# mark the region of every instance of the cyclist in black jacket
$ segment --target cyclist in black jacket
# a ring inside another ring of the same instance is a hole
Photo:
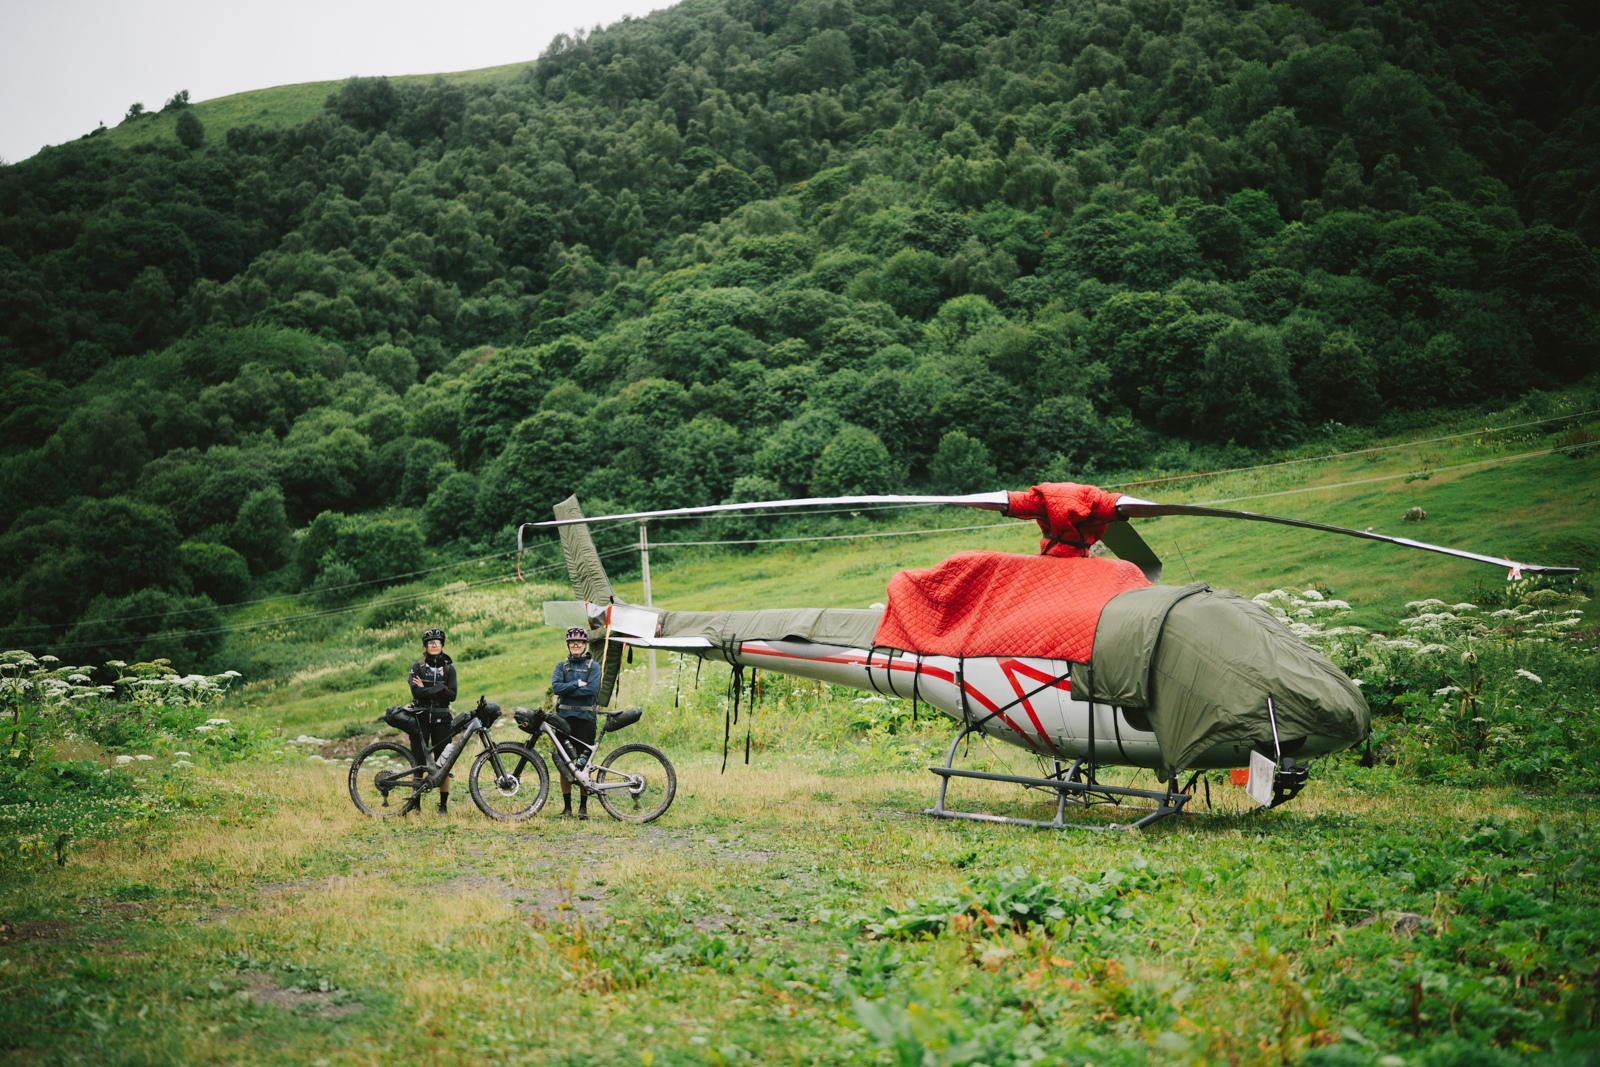
[[[443,650],[446,635],[442,629],[432,628],[423,633],[424,657],[410,666],[409,681],[420,737],[413,734],[413,751],[418,765],[427,761],[422,746],[431,746],[435,759],[441,755],[450,738],[453,713],[450,705],[457,695],[456,675],[452,660]],[[448,813],[449,777],[440,786],[439,813]]]

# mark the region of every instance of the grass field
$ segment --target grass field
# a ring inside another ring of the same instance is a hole
[[[1368,1064],[1444,1067],[1520,1062],[1595,1063],[1600,1030],[1600,852],[1593,796],[1570,791],[1432,786],[1348,755],[1321,764],[1303,796],[1276,811],[1255,814],[1222,774],[1211,776],[1213,809],[1130,835],[1081,830],[1052,834],[924,819],[934,786],[924,766],[951,736],[949,726],[846,691],[772,681],[731,757],[721,773],[725,672],[660,657],[661,684],[648,694],[641,656],[623,680],[623,700],[645,704],[646,718],[621,739],[657,742],[679,765],[679,799],[661,822],[645,827],[555,819],[560,800],[527,824],[491,824],[458,791],[450,812],[376,823],[357,816],[336,758],[366,742],[384,705],[399,702],[417,628],[440,616],[449,624],[466,706],[480,691],[507,705],[540,700],[561,633],[537,625],[537,602],[570,594],[539,583],[435,591],[415,609],[292,621],[294,602],[248,608],[239,619],[284,621],[234,639],[241,660],[304,649],[304,669],[246,685],[219,713],[269,740],[246,761],[179,767],[170,745],[141,765],[142,813],[54,862],[11,867],[0,896],[0,1055],[18,1063],[601,1064]],[[1555,454],[1446,472],[1444,467],[1541,451],[1598,428],[1594,418],[1550,436],[1537,427],[1137,492],[1161,500],[1240,500],[1236,505],[1590,570],[1600,556],[1599,460]],[[1194,576],[1247,593],[1315,585],[1352,602],[1365,626],[1391,626],[1421,596],[1456,601],[1505,576],[1489,567],[1266,525],[1165,519],[1140,525],[1176,580]],[[1011,529],[822,544],[774,551],[658,550],[653,561],[655,603],[669,607],[862,606],[881,600],[888,576],[970,546],[1033,551],[1027,531]],[[1001,813],[1045,815],[1045,801],[975,782],[951,790],[963,805]],[[1026,770],[1022,754],[974,745],[972,764]],[[1430,513],[1419,527],[1399,521],[1411,505]],[[1482,420],[1413,436],[1481,431]],[[1430,470],[1428,479],[1345,483]],[[928,519],[878,520],[879,532]]]
[[[269,87],[192,103],[190,107],[205,129],[205,146],[223,143],[228,129],[255,124],[267,127],[289,126],[304,122],[322,109],[327,98],[344,84],[343,79]],[[123,148],[159,140],[175,141],[176,111],[160,112],[161,101],[148,101],[146,114],[110,127],[101,136]],[[459,85],[511,79],[528,67],[529,63],[516,63],[453,73],[390,76],[390,80],[397,85],[416,82],[431,82],[435,76]]]

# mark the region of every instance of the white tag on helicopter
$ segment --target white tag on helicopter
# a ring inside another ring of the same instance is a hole
[[[1274,780],[1277,768],[1272,760],[1258,752],[1252,751],[1249,764],[1249,778],[1246,787],[1246,793],[1262,807],[1270,806],[1272,801]]]

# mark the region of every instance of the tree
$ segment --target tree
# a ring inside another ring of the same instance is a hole
[[[163,510],[123,497],[106,500],[92,500],[80,506],[75,517],[74,547],[82,554],[80,579],[88,591],[114,598],[124,596],[146,586],[180,587],[183,575],[178,553],[179,537],[170,516]]]
[[[474,526],[476,501],[479,490],[479,480],[466,472],[455,472],[444,477],[429,494],[424,507],[424,521],[430,542],[436,543],[443,542],[468,534]]]
[[[442,443],[428,438],[423,438],[413,443],[406,456],[404,471],[398,501],[402,506],[415,507],[423,505],[440,483],[434,479],[436,472],[442,466],[447,466],[444,477],[454,472],[454,465],[451,461],[449,451]]]
[[[162,111],[181,110],[188,108],[190,103],[190,92],[185,89],[177,92],[164,103]]]
[[[1376,386],[1378,375],[1375,363],[1362,349],[1354,336],[1342,331],[1328,338],[1301,371],[1301,393],[1306,399],[1309,412],[1315,419],[1348,422],[1368,422],[1381,411],[1382,402]]]
[[[863,495],[889,492],[895,487],[898,478],[888,453],[877,437],[861,427],[846,425],[840,429],[817,459],[810,487],[811,494],[819,496]]]
[[[228,541],[245,559],[254,573],[264,573],[275,569],[287,561],[292,543],[282,489],[275,485],[250,493],[240,506]]]
[[[1285,439],[1297,419],[1299,403],[1287,360],[1276,329],[1237,321],[1219,333],[1208,345],[1196,384],[1196,424],[1206,435],[1218,440],[1232,440],[1251,446]]]
[[[941,437],[937,451],[929,464],[930,487],[937,493],[963,494],[991,489],[997,484],[997,475],[987,449],[981,441],[975,440],[959,430],[952,430]]]
[[[183,146],[191,151],[197,150],[204,144],[205,136],[204,126],[192,110],[185,108],[180,113],[175,126],[175,132],[177,139]]]
[[[805,48],[802,61],[809,87],[836,89],[840,88],[855,77],[856,69],[849,38],[843,31],[836,29],[827,29],[811,37]]]
[[[240,553],[224,545],[199,542],[186,542],[179,546],[180,559],[194,591],[207,597],[219,604],[230,604],[244,598],[250,588],[250,571],[247,561]]]

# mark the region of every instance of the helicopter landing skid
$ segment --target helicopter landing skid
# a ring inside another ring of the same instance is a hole
[[[950,744],[944,766],[928,768],[941,779],[936,805],[922,813],[930,817],[1022,826],[1040,829],[1096,829],[1130,831],[1143,829],[1162,819],[1183,811],[1193,794],[1179,790],[1174,778],[1166,789],[1158,791],[1100,784],[1094,780],[1093,768],[1080,759],[1067,771],[1056,761],[1056,777],[1036,777],[1012,775],[954,768],[953,763],[957,747],[973,730],[965,730]],[[955,811],[946,807],[947,788],[952,777],[1004,782],[1057,793],[1056,815],[1050,820],[1034,820],[980,813]],[[1067,823],[1064,818],[1068,804],[1087,808],[1099,804],[1121,804],[1125,797],[1156,801],[1156,808],[1132,823],[1098,825]]]

